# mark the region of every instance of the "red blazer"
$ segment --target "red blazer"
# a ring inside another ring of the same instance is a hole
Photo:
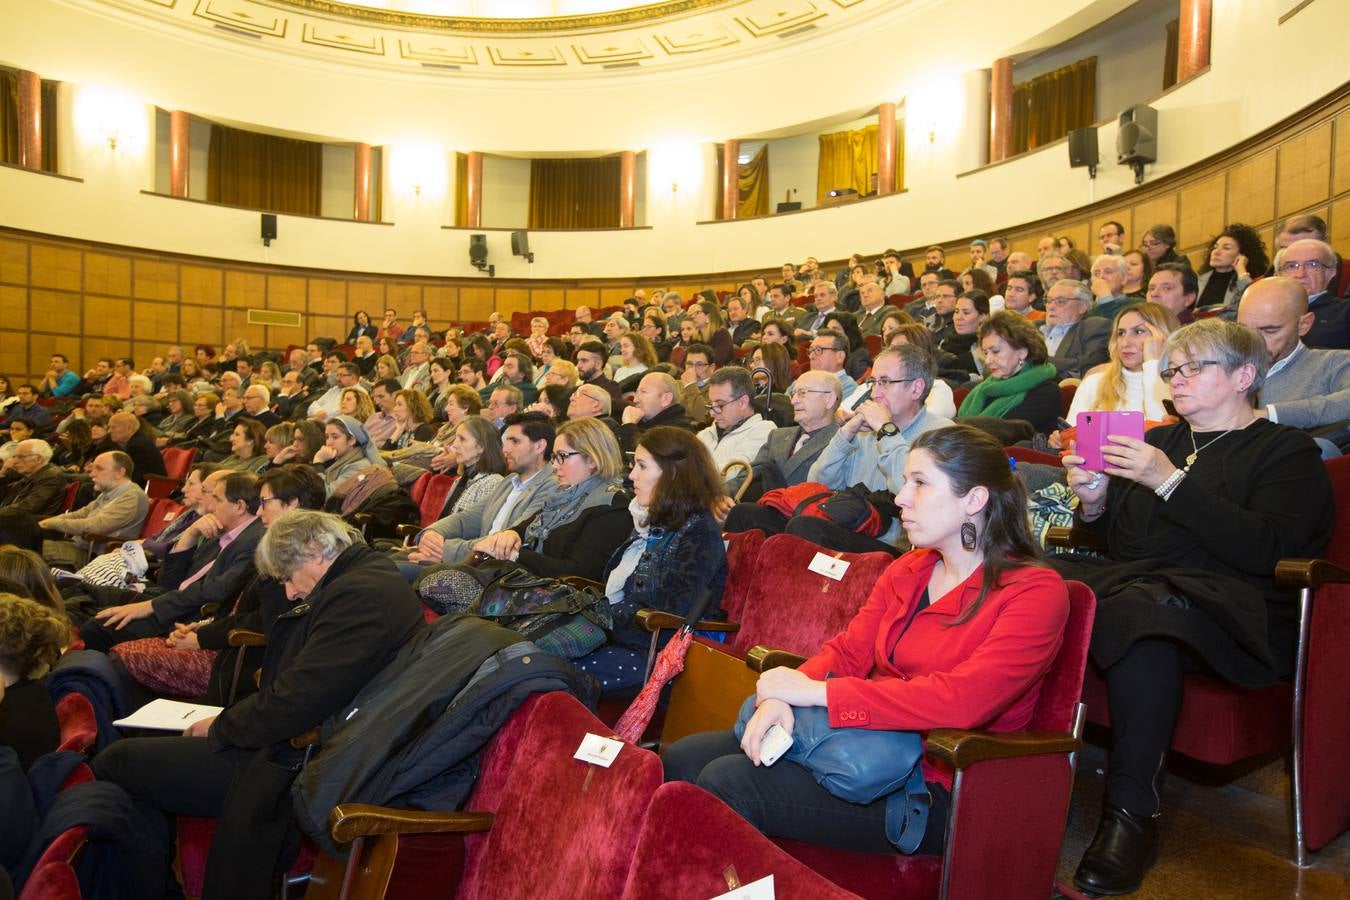
[[[1024,729],[1029,722],[1043,681],[1060,646],[1069,610],[1068,590],[1060,576],[1049,568],[1023,567],[1005,574],[1003,585],[991,590],[976,616],[962,625],[948,627],[978,596],[984,569],[978,568],[967,581],[913,616],[940,555],[933,550],[916,550],[890,565],[849,627],[827,643],[799,669],[817,680],[833,672],[827,683],[827,704],[831,726],[918,731],[941,727],[974,728],[1003,731]]]

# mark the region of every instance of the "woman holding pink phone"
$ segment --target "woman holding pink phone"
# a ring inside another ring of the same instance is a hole
[[[1137,890],[1155,857],[1160,806],[1159,782],[1181,701],[1184,673],[1200,672],[1249,688],[1263,687],[1291,674],[1296,636],[1296,603],[1272,585],[1275,564],[1283,557],[1317,557],[1334,527],[1330,484],[1317,447],[1306,433],[1258,417],[1252,403],[1267,373],[1267,351],[1260,334],[1217,318],[1198,321],[1173,332],[1161,348],[1161,379],[1169,384],[1181,423],[1152,428],[1144,438],[1106,437],[1103,471],[1086,469],[1082,454],[1066,455],[1067,481],[1079,499],[1078,524],[1105,538],[1108,560],[1063,555],[1051,561],[1062,576],[1087,582],[1099,598],[1090,655],[1107,682],[1114,742],[1109,758],[1103,812],[1098,829],[1074,877],[1079,887],[1095,894],[1122,894]]]
[[[1115,317],[1109,341],[1109,361],[1086,374],[1075,394],[1066,419],[1075,424],[1078,412],[1133,410],[1143,412],[1147,421],[1162,421],[1168,416],[1162,402],[1170,398],[1169,385],[1157,376],[1163,343],[1180,326],[1174,314],[1159,304],[1145,302],[1123,309]]]

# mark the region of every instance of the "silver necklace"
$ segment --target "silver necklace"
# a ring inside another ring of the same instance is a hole
[[[1196,444],[1194,430],[1188,429],[1193,449],[1193,452],[1186,457],[1186,464],[1182,470],[1188,472],[1190,468],[1198,458],[1199,453],[1227,435],[1236,429],[1231,428],[1216,437],[1211,439],[1204,445],[1198,447]]]

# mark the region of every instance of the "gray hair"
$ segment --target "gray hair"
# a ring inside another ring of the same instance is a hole
[[[833,396],[831,407],[837,410],[842,402],[843,392],[842,384],[837,374],[820,370],[808,370],[800,375],[796,383],[805,387],[804,382],[808,380],[813,381],[819,380],[822,384],[832,392]]]
[[[838,288],[832,281],[826,280],[817,281],[812,287],[813,293],[816,286],[817,287],[823,285],[827,287],[828,289],[827,293],[834,296],[838,297]]]
[[[330,562],[361,539],[360,534],[337,515],[313,510],[295,510],[283,514],[265,531],[256,551],[255,562],[259,571],[280,581],[286,579],[307,562],[317,559]]]
[[[251,384],[245,391],[245,395],[247,395],[249,391],[256,391],[260,392],[265,405],[270,403],[270,399],[271,393],[268,387],[262,384]]]
[[[1265,380],[1269,365],[1268,351],[1263,338],[1251,328],[1215,317],[1198,320],[1180,328],[1169,336],[1162,347],[1160,356],[1164,368],[1170,365],[1170,357],[1174,351],[1179,351],[1192,359],[1208,357],[1217,360],[1226,373],[1231,374],[1244,365],[1252,365],[1256,374],[1245,394],[1249,398],[1257,395]]]
[[[1125,261],[1123,256],[1108,254],[1102,254],[1093,259],[1092,264],[1093,269],[1103,262],[1109,263],[1114,266],[1122,277],[1127,276],[1127,270]]]
[[[874,365],[886,357],[896,357],[900,363],[904,379],[922,379],[925,385],[923,393],[919,399],[920,405],[926,401],[936,377],[937,366],[933,356],[921,347],[913,344],[901,344],[883,349],[874,360]]]
[[[576,388],[576,392],[596,402],[600,408],[600,415],[605,416],[611,415],[613,407],[612,395],[602,387],[590,384],[581,384]]]
[[[1311,238],[1303,238],[1293,242],[1276,253],[1273,265],[1274,270],[1278,274],[1287,252],[1297,244],[1309,243],[1317,245],[1321,257],[1319,261],[1329,268],[1334,268],[1338,257],[1333,247],[1327,242]]]
[[[729,386],[733,400],[749,395],[753,392],[753,385],[750,372],[742,366],[726,366],[713,373],[708,382],[709,390],[712,386],[724,384]]]
[[[40,439],[28,439],[19,442],[15,449],[17,453],[21,451],[30,453],[41,460],[44,465],[50,462],[53,455],[53,449],[47,441]]]
[[[1094,298],[1089,288],[1080,281],[1072,279],[1065,278],[1057,281],[1047,289],[1047,296],[1049,291],[1062,286],[1066,286],[1072,288],[1074,292],[1074,299],[1089,306],[1094,302]]]
[[[128,379],[128,384],[139,384],[148,393],[153,391],[153,384],[150,378],[141,374],[133,374]]]

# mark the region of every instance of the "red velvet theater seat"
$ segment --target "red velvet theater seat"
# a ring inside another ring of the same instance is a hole
[[[17,900],[80,900],[82,894],[74,866],[87,843],[89,830],[87,826],[76,826],[60,833],[44,851],[24,885]]]

